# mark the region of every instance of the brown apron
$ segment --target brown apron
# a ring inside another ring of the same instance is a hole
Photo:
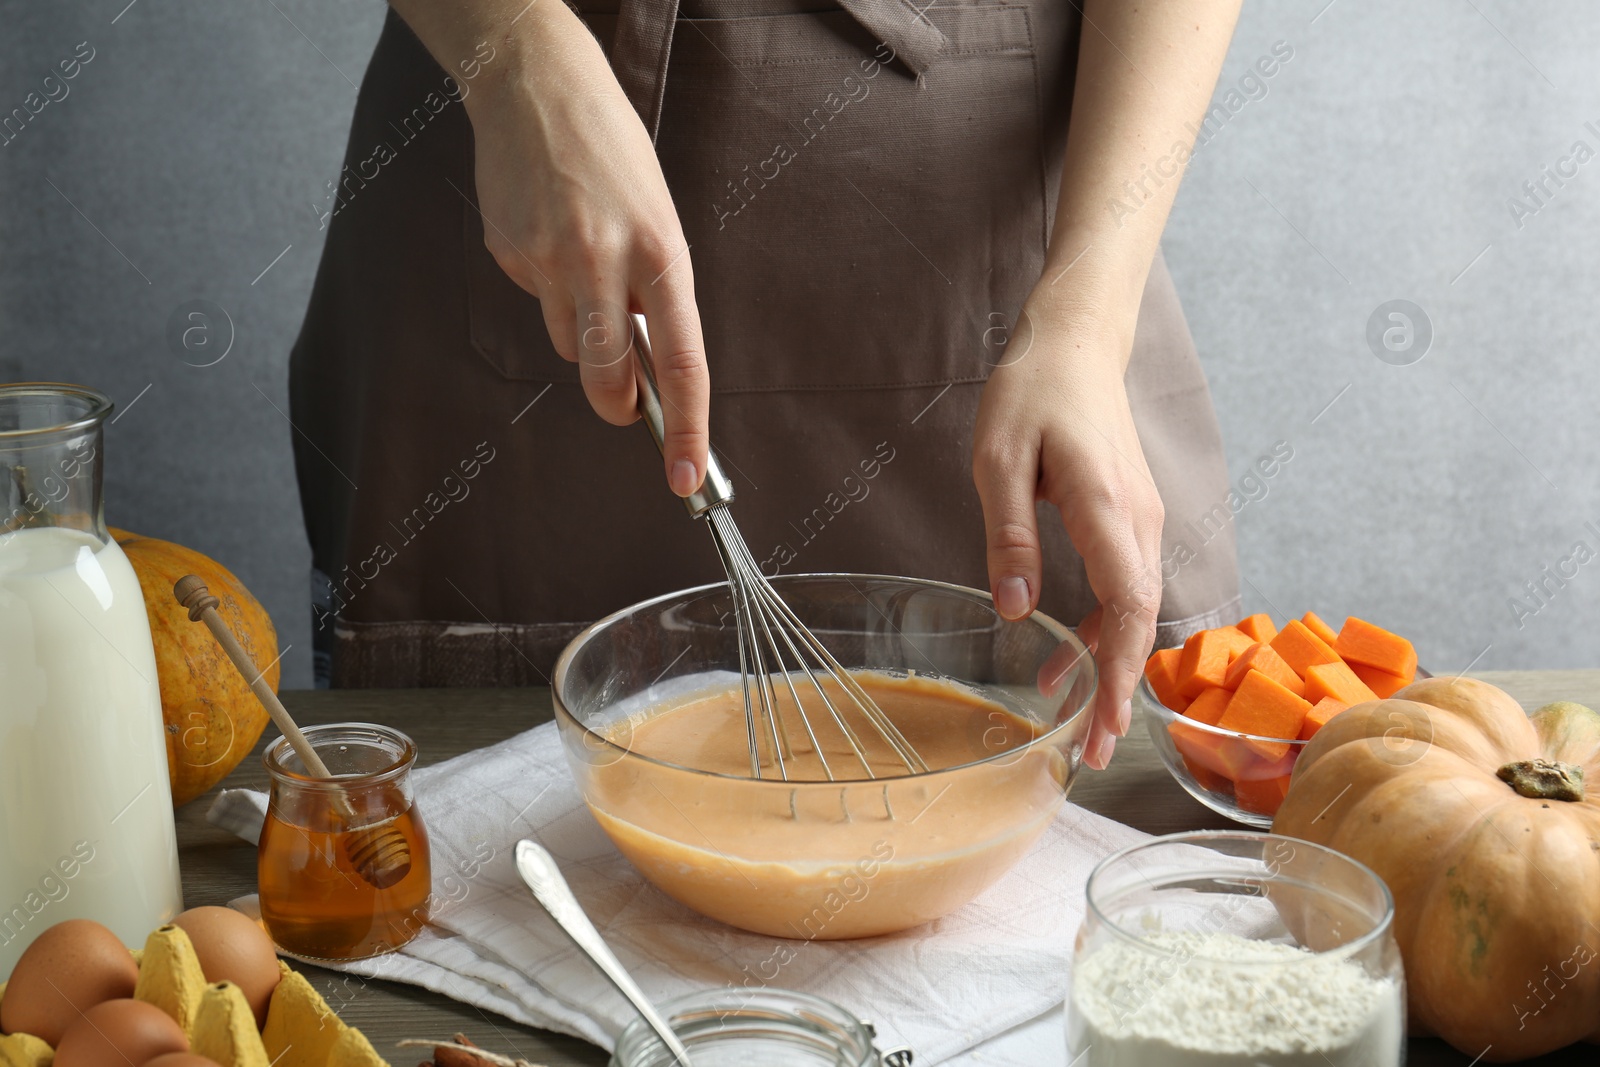
[[[711,438],[738,490],[733,513],[767,572],[854,571],[923,576],[987,588],[983,519],[970,474],[972,427],[983,383],[1044,263],[1065,139],[1079,29],[1074,7],[1056,0],[839,0],[651,0],[579,4],[655,141],[691,250],[713,388]],[[485,250],[473,176],[472,133],[459,97],[473,82],[450,79],[392,13],[363,82],[338,192],[323,207],[329,231],[306,319],[291,360],[297,474],[317,572],[316,638],[335,686],[541,684],[564,643],[587,622],[646,597],[722,577],[709,533],[666,490],[660,458],[642,426],[618,430],[590,412],[573,367],[551,349],[537,301],[508,280]],[[1210,397],[1165,265],[1157,258],[1145,290],[1127,382],[1144,449],[1167,509],[1162,644],[1239,610],[1232,521],[1193,526],[1227,512],[1228,481]],[[1093,606],[1082,565],[1045,507],[1043,611],[1074,623]]]

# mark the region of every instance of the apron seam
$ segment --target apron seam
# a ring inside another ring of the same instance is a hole
[[[670,54],[676,31],[676,24],[678,20],[678,0],[672,0],[671,17],[666,19],[662,31],[662,38],[657,47],[657,59],[650,104],[650,119],[649,132],[652,144],[656,142],[663,108]]]
[[[491,352],[479,336],[478,323],[479,316],[474,313],[472,305],[473,283],[473,270],[471,249],[472,213],[478,209],[467,196],[463,195],[461,210],[461,239],[460,244],[464,282],[462,288],[466,306],[467,342],[477,355],[509,380],[513,380],[497,360],[497,352]],[[472,153],[469,145],[468,159]],[[475,182],[470,183],[475,190]]]
[[[904,381],[893,381],[862,383],[792,385],[750,386],[733,387],[720,391],[722,396],[744,393],[879,391],[903,388],[929,388],[942,385],[959,385],[986,384],[987,376],[945,377]],[[718,391],[714,389],[712,394],[716,395]]]
[[[466,620],[456,620],[425,618],[405,619],[367,620],[351,619],[341,615],[334,615],[333,622],[335,635],[343,637],[355,636],[357,630],[399,627],[425,627],[431,629],[448,629],[459,628],[477,631],[491,631],[513,629],[584,627],[592,625],[595,620],[546,620],[534,622],[484,622],[482,618]]]
[[[764,393],[868,392],[908,388],[932,388],[938,386],[962,386],[987,384],[987,377],[966,376],[953,378],[946,377],[905,381],[894,381],[863,383],[790,384],[735,386],[721,389],[713,387],[711,393],[712,397]],[[582,382],[541,378],[529,378],[516,381],[582,390]]]
[[[837,64],[840,58],[835,55],[819,55],[814,57],[801,57],[786,59],[758,60],[741,60],[707,57],[703,59],[689,59],[679,56],[677,62],[678,67],[696,68],[732,66],[738,69],[757,69],[808,65]],[[941,57],[1027,55],[1034,59],[1034,68],[1037,76],[1036,58],[1032,48],[1010,44],[995,46],[991,48],[974,48],[942,53]]]
[[[1045,127],[1047,110],[1043,94],[1042,76],[1039,67],[1038,47],[1034,37],[1030,9],[1021,8],[1027,38],[1028,52],[1033,73],[1038,127],[1036,134],[1041,212],[1041,248],[1044,259],[1048,259],[1052,218],[1054,213],[1050,209],[1049,186],[1049,143]]]

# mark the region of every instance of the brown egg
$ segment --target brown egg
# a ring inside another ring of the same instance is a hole
[[[138,976],[138,966],[127,948],[107,927],[88,919],[69,919],[53,925],[38,936],[17,961],[0,1004],[0,1032],[33,1034],[55,1047],[67,1029],[83,1012],[102,1002],[132,996]]]
[[[54,1067],[128,1067],[171,1052],[188,1053],[189,1043],[183,1031],[176,1022],[161,1009],[142,1001],[131,999],[117,999],[103,1002],[89,1009],[68,1027],[55,1052]]]
[[[216,1062],[206,1057],[189,1052],[173,1052],[160,1055],[137,1067],[220,1067]]]
[[[173,920],[190,937],[207,983],[230,980],[241,989],[255,1016],[258,1030],[264,1026],[271,996],[281,976],[273,942],[258,924],[241,913],[226,907],[207,906],[188,909]]]

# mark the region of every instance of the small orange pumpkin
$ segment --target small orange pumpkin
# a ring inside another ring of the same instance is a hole
[[[204,624],[191,621],[172,593],[175,582],[186,574],[197,574],[220,601],[217,610],[255,662],[264,669],[264,678],[275,692],[279,683],[278,648],[275,630],[266,611],[230,571],[205,555],[179,545],[113,528],[109,531],[127,556],[140,582],[155,647],[173,801],[177,807],[203,793],[231,772],[253,748],[268,720],[267,713]]]
[[[1395,933],[1405,965],[1412,1032],[1440,1036],[1461,1052],[1494,1063],[1534,1057],[1581,1040],[1600,1042],[1600,715],[1576,703],[1554,703],[1528,716],[1516,701],[1494,686],[1471,678],[1432,678],[1404,687],[1390,699],[1359,704],[1331,718],[1301,753],[1273,831],[1332,847],[1372,867],[1389,885],[1395,900]]]

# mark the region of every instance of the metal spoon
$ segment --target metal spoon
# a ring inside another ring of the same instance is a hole
[[[545,849],[532,840],[523,839],[516,845],[515,856],[517,870],[539,903],[575,944],[601,971],[621,994],[631,1003],[683,1067],[692,1067],[687,1050],[610,950],[575,898],[553,858]]]

